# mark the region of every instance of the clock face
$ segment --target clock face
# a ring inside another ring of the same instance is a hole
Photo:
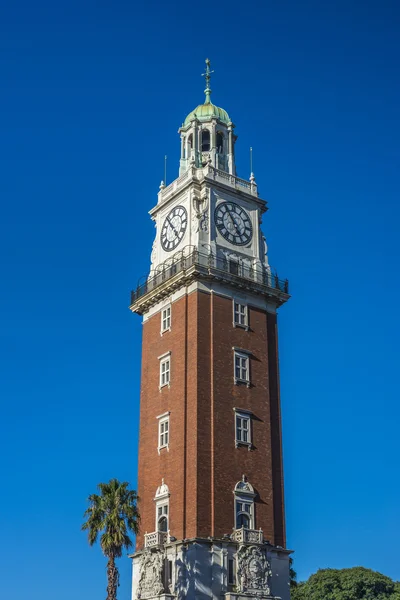
[[[163,224],[161,232],[161,244],[164,250],[168,252],[175,249],[183,238],[187,227],[187,210],[182,206],[175,206],[166,217]]]
[[[253,232],[251,221],[247,212],[237,204],[233,202],[223,202],[216,207],[214,216],[217,229],[226,240],[235,245],[244,245],[250,242],[252,238]]]

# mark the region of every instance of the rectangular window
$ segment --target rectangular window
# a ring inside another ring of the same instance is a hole
[[[229,558],[228,561],[228,585],[235,585],[236,583],[235,570],[235,561],[233,558]]]
[[[247,306],[234,301],[233,305],[234,307],[234,323],[236,326],[247,327],[248,325],[248,313]]]
[[[234,352],[234,372],[235,382],[243,382],[250,383],[249,364],[249,356],[246,354],[238,352]]]
[[[168,306],[161,311],[161,332],[164,332],[170,330],[171,326],[171,306]]]
[[[242,415],[236,414],[236,443],[250,444],[251,442],[250,415]]]
[[[159,441],[158,448],[160,449],[166,447],[168,447],[169,443],[169,417],[162,419],[159,420]]]
[[[171,384],[170,383],[170,359],[169,357],[160,361],[160,387]]]

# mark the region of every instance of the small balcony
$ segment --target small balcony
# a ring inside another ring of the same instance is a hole
[[[242,528],[234,530],[231,536],[232,540],[240,544],[262,544],[264,540],[263,532],[261,529],[255,530],[249,529],[242,527]]]
[[[155,271],[147,277],[142,278],[135,290],[131,291],[131,310],[140,314],[146,311],[150,306],[169,294],[183,284],[187,284],[194,280],[203,280],[223,282],[234,287],[272,298],[273,297],[278,307],[289,299],[289,285],[288,280],[282,280],[269,268],[255,267],[248,263],[240,263],[229,261],[222,257],[216,256],[211,253],[207,254],[199,252],[195,246],[186,246],[167,261],[157,267]]]
[[[145,548],[162,547],[169,542],[169,532],[163,532],[157,531],[150,533],[146,533],[144,537],[144,542]]]

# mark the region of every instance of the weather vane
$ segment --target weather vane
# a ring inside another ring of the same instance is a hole
[[[210,96],[212,91],[210,88],[210,84],[211,74],[215,71],[210,69],[210,60],[207,58],[205,62],[206,64],[206,68],[205,72],[201,75],[205,77],[206,84],[206,88],[204,91],[206,96],[205,103],[210,103]]]

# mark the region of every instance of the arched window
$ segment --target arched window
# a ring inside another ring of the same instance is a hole
[[[254,501],[255,495],[253,486],[248,481],[244,474],[242,480],[237,483],[234,490],[235,500],[235,528],[239,529],[243,528],[248,529],[255,529]]]
[[[162,484],[157,489],[156,494],[154,499],[156,504],[156,531],[166,533],[169,531],[169,499],[170,495],[168,486],[164,483],[164,479],[162,479]]]
[[[158,519],[158,525],[157,530],[161,532],[165,532],[165,534],[168,530],[168,515],[166,514],[161,514]],[[161,510],[168,511],[168,505],[166,505],[162,507],[158,507],[160,512],[163,511]]]
[[[236,528],[250,528],[251,517],[250,514],[250,504],[247,505],[242,503],[237,502],[237,511],[236,524]]]
[[[220,154],[224,153],[223,152],[224,142],[224,138],[222,133],[221,132],[217,132],[216,138],[216,142],[217,152]]]
[[[206,129],[205,128],[202,132],[201,139],[201,148],[202,152],[206,152],[210,150],[210,132]]]

